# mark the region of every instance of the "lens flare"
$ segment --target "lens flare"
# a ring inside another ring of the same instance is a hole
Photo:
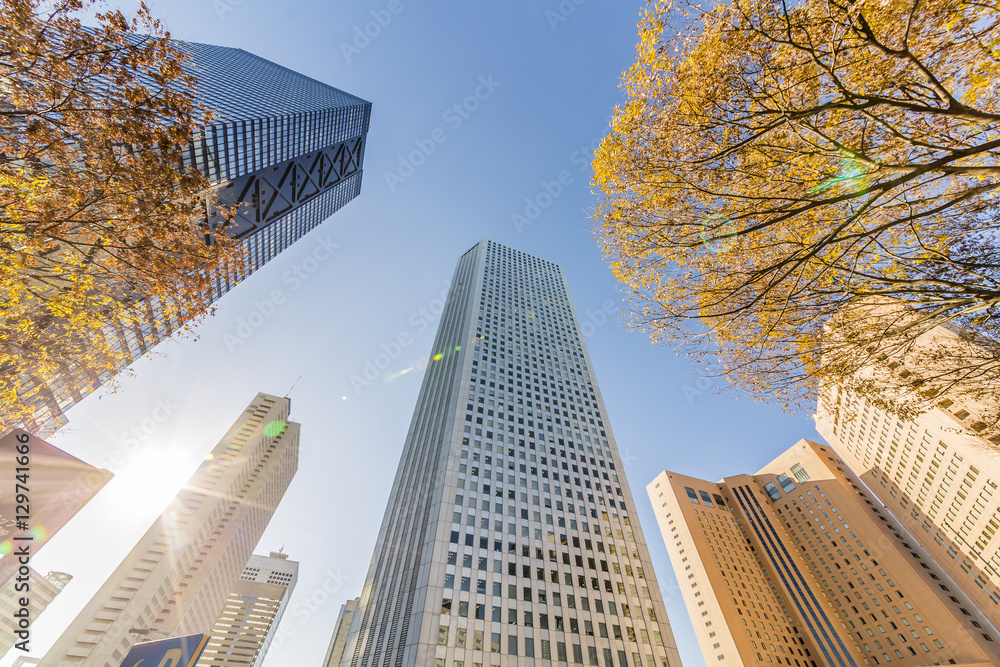
[[[388,384],[393,382],[400,377],[405,374],[415,370],[415,368],[411,366],[411,367],[402,370],[391,374],[386,375],[383,379],[384,382]]]
[[[864,172],[860,165],[857,161],[846,158],[840,161],[837,175],[821,183],[808,191],[808,194],[813,194],[825,189],[833,187],[842,184],[848,184],[864,176]]]
[[[283,433],[287,427],[287,423],[281,420],[276,420],[267,424],[264,429],[264,433],[265,437],[274,437]]]
[[[700,236],[702,242],[712,253],[719,254],[725,253],[732,249],[735,245],[738,228],[735,222],[723,214],[712,214],[702,223]]]
[[[176,511],[171,511],[164,514],[161,520],[161,527],[163,536],[167,542],[170,549],[175,550],[181,549],[186,546],[187,542],[186,537],[182,528],[182,522]]]

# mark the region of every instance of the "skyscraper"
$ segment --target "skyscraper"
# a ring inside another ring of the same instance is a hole
[[[333,632],[327,654],[323,663],[323,667],[339,667],[341,663],[346,646],[352,620],[360,602],[360,598],[355,598],[346,602],[341,608]]]
[[[923,546],[996,626],[1000,625],[1000,494],[996,491],[1000,478],[1000,435],[985,426],[984,405],[960,395],[940,394],[935,405],[914,420],[834,384],[821,390],[815,417],[817,430],[915,539]],[[896,372],[908,372],[901,365]]]
[[[753,475],[740,474],[715,483],[665,471],[646,487],[707,664],[743,665],[782,664],[800,667],[873,665],[994,664],[1000,660],[1000,636],[928,556],[902,532],[830,447],[802,440]]]
[[[198,100],[214,114],[189,145],[186,163],[202,171],[212,183],[222,205],[245,202],[229,232],[242,240],[248,255],[244,266],[217,273],[213,299],[219,297],[317,226],[360,193],[365,142],[369,123],[371,103],[239,49],[179,41],[175,43],[189,58],[183,66],[198,78]],[[27,428],[38,435],[48,435],[68,421],[63,412],[108,380],[109,376],[93,377],[78,369],[67,368],[62,375],[48,382],[31,374],[31,369],[21,369],[25,390],[44,384],[36,399],[36,418]],[[154,323],[151,319],[140,328],[110,327],[108,334],[123,353],[121,368],[126,366],[170,334],[177,323]],[[210,242],[221,217],[211,212],[206,242]]]
[[[4,610],[0,618],[0,659],[17,643],[23,640],[18,634],[18,619],[13,616],[14,612],[22,607],[20,600],[25,597],[28,601],[29,620],[32,624],[72,579],[71,575],[60,572],[50,572],[44,577],[33,569],[28,567],[27,596],[24,589],[18,592],[16,579],[8,580],[0,589],[0,607]]]
[[[459,259],[415,410],[342,664],[352,667],[443,667],[522,664],[521,659],[637,667],[681,664],[619,456],[561,267],[489,240],[482,240]]]
[[[266,654],[298,579],[298,562],[289,560],[287,554],[272,551],[269,556],[252,555],[239,579],[234,585],[218,618],[210,631],[211,637],[198,663],[198,667],[219,667],[227,665],[258,667],[263,664]]]
[[[290,399],[258,394],[155,522],[40,662],[44,667],[118,667],[136,638],[129,631],[134,628],[167,635],[208,634],[213,626],[298,467],[299,425],[288,421]]]

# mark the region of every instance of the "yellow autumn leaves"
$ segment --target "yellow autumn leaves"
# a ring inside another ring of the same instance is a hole
[[[44,4],[35,0],[6,0],[0,7],[0,24],[17,28],[0,32],[0,165],[0,318],[0,432],[20,423],[37,430],[51,415],[54,388],[64,397],[84,392],[131,360],[118,341],[130,339],[139,350],[210,310],[213,270],[222,263],[242,261],[238,246],[225,237],[211,247],[204,240],[206,177],[182,166],[182,152],[205,115],[195,102],[195,80],[181,68],[182,57],[143,5],[131,21],[119,12],[101,14],[97,29],[85,30],[75,17],[86,3],[73,0]]]
[[[628,101],[615,111],[612,130],[595,156],[595,183],[605,198],[598,211],[602,246],[617,277],[631,289],[639,324],[656,340],[682,346],[695,356],[717,355],[730,378],[761,399],[777,394],[790,405],[811,400],[816,382],[850,373],[870,358],[871,342],[888,333],[897,342],[943,322],[956,321],[991,335],[1000,293],[1000,260],[995,199],[1000,180],[1000,85],[1000,13],[997,6],[960,0],[780,3],[769,0],[731,0],[715,3],[653,2],[640,23],[636,62],[622,78]],[[822,353],[824,326],[838,309],[865,299],[899,302],[928,315],[908,330],[876,331],[855,341],[855,355],[841,354],[834,365]]]

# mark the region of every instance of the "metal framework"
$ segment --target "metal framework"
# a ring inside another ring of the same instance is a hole
[[[227,233],[239,239],[261,230],[362,169],[365,136],[360,136],[280,163],[274,166],[236,178],[223,185],[217,193],[219,203],[209,216],[209,231],[205,240],[211,245],[215,234],[227,222],[219,209],[226,210],[237,203],[239,207],[231,223],[225,227]]]

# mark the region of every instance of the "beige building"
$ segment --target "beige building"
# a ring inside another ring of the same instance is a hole
[[[239,665],[257,667],[262,665],[273,637],[297,582],[299,562],[288,559],[287,553],[271,552],[269,556],[252,555],[229,595],[222,611],[211,630],[211,637],[196,667],[217,667],[227,665]]]
[[[1000,477],[1000,453],[994,441],[1000,441],[980,420],[981,403],[944,398],[917,419],[906,419],[835,385],[820,392],[816,416],[817,430],[890,511],[966,593],[995,626],[1000,625],[1000,513],[1000,493],[996,492]]]
[[[340,667],[341,661],[343,657],[352,620],[360,602],[360,597],[346,602],[342,607],[338,616],[326,657],[322,667]]]
[[[21,640],[15,633],[19,630],[13,614],[21,608],[20,600],[25,597],[29,601],[28,608],[30,622],[35,622],[39,616],[72,579],[71,575],[60,572],[51,572],[44,576],[28,567],[28,593],[20,592],[15,588],[19,583],[16,577],[9,579],[0,589],[0,658],[6,655],[9,650]]]
[[[287,422],[290,400],[259,393],[161,515],[40,662],[41,667],[118,667],[137,637],[129,631],[134,628],[171,636],[210,632],[298,467],[299,425]]]
[[[962,592],[945,584],[945,575],[924,552],[907,538],[831,448],[804,439],[755,474],[728,477],[716,483],[663,471],[647,488],[707,665],[794,665],[798,667],[879,665],[994,664],[1000,661],[1000,644],[988,623]]]

